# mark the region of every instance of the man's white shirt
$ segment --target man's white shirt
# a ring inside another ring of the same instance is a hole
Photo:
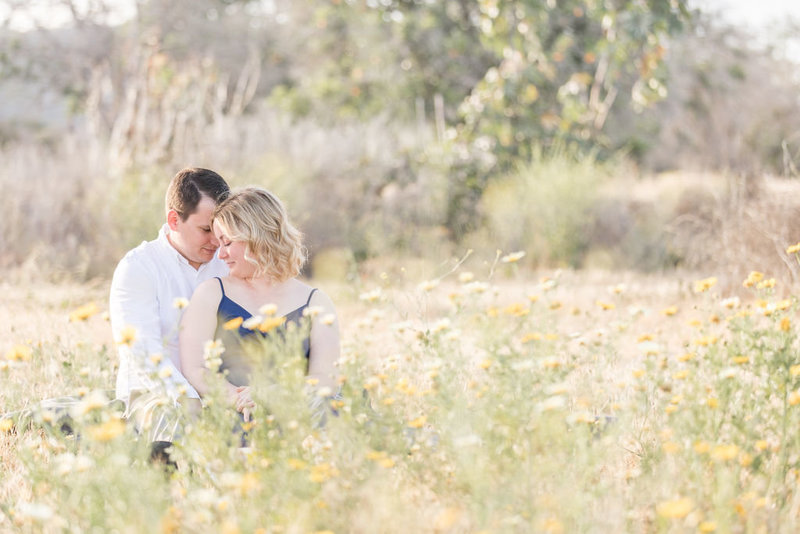
[[[145,242],[128,252],[119,263],[114,273],[110,289],[109,312],[114,340],[118,341],[133,329],[133,341],[129,343],[118,343],[119,367],[116,383],[116,397],[128,403],[132,391],[154,391],[162,386],[173,399],[182,394],[194,399],[200,397],[182,374],[178,349],[178,338],[181,309],[175,304],[181,299],[189,299],[197,286],[210,278],[228,276],[228,267],[216,257],[196,270],[167,240],[169,228],[164,224],[156,240]]]

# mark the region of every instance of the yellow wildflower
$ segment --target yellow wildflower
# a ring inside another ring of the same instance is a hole
[[[789,404],[793,406],[800,404],[800,391],[794,391],[789,395],[788,400]]]
[[[749,357],[741,355],[733,357],[733,362],[737,364],[743,364],[748,362],[749,361]]]
[[[602,310],[606,311],[615,309],[615,305],[612,303],[605,302],[597,300],[596,303]]]
[[[110,441],[121,435],[125,429],[125,424],[121,419],[113,418],[101,424],[92,426],[88,428],[88,434],[90,438],[96,441],[105,442]]]
[[[731,460],[737,457],[739,452],[739,448],[734,444],[728,445],[716,445],[711,452],[711,456],[714,460],[723,461]]]
[[[5,358],[11,361],[27,361],[31,359],[32,355],[32,348],[28,346],[19,344],[14,346],[6,353]]]
[[[796,243],[796,244],[790,246],[786,249],[786,253],[789,254],[795,254],[799,252],[800,252],[800,243]]]
[[[272,316],[276,314],[278,309],[276,303],[269,303],[262,305],[259,309],[259,314],[266,316]]]
[[[694,443],[693,447],[694,451],[698,454],[705,454],[709,452],[710,446],[708,442],[700,440]]]
[[[510,315],[517,317],[527,316],[531,310],[520,303],[515,303],[506,307],[503,311],[505,314]]]
[[[754,445],[757,451],[761,452],[767,449],[769,445],[767,441],[765,440],[757,440]]]
[[[764,275],[763,273],[756,271],[751,271],[747,278],[743,282],[743,287],[751,287],[759,282],[763,279]]]
[[[370,451],[368,452],[367,453],[366,458],[370,460],[377,461],[383,459],[387,457],[387,453],[384,451]]]
[[[0,432],[9,432],[14,428],[14,424],[12,419],[8,418],[4,418],[6,419],[0,419]]]
[[[560,367],[561,363],[558,358],[553,356],[554,357],[547,357],[540,361],[543,368],[550,369],[554,369]]]
[[[659,516],[670,519],[677,519],[685,517],[691,512],[694,507],[694,504],[690,498],[680,498],[679,499],[666,501],[659,503],[656,508],[656,511]]]
[[[790,375],[793,377],[797,377],[800,373],[800,364],[796,365],[794,365],[790,367]]]
[[[338,475],[338,470],[327,463],[321,463],[311,467],[309,474],[309,478],[312,482],[321,483]]]
[[[523,336],[521,340],[522,345],[531,341],[537,341],[543,339],[543,335],[541,333],[537,332],[532,332],[534,333],[528,333]]]
[[[666,316],[673,316],[678,313],[678,308],[675,306],[671,306],[669,307],[664,309],[661,313]]]
[[[680,451],[680,445],[674,442],[670,441],[669,441],[662,444],[662,448],[666,454],[672,454],[676,453]]]
[[[460,283],[465,284],[471,282],[474,278],[474,274],[471,272],[463,272],[461,273],[460,273],[458,278]]]
[[[518,261],[527,254],[523,251],[517,251],[502,257],[501,260],[504,263],[513,263]]]
[[[714,521],[704,521],[699,524],[698,529],[700,533],[705,534],[709,534],[717,530],[717,523]]]
[[[224,330],[236,330],[241,326],[244,321],[244,317],[236,317],[225,322],[222,326]]]
[[[185,308],[189,305],[189,301],[187,298],[183,297],[176,297],[173,301],[173,307],[180,310]]]
[[[377,288],[369,292],[365,292],[359,295],[359,299],[368,302],[375,302],[381,299],[382,295],[382,292],[380,288]]]
[[[714,397],[708,397],[706,401],[706,403],[710,408],[715,409],[718,407],[719,403],[718,399]]]
[[[699,293],[707,291],[717,283],[717,279],[718,278],[714,277],[707,278],[695,281],[693,287],[695,293]]]
[[[490,287],[487,283],[476,281],[465,284],[464,289],[469,293],[479,294],[486,291]]]
[[[549,517],[542,522],[540,526],[540,531],[549,534],[563,534],[564,530],[564,526],[557,518],[553,517]]]
[[[258,330],[265,333],[271,331],[285,323],[285,317],[268,317],[258,325]]]
[[[740,304],[740,299],[737,297],[730,297],[720,301],[720,305],[728,309],[738,308]]]
[[[287,461],[289,468],[293,470],[302,470],[307,467],[307,463],[299,459],[293,458],[289,458]]]
[[[695,357],[695,353],[685,353],[677,358],[678,361],[683,362],[689,361]]]
[[[137,335],[137,331],[135,327],[131,326],[125,326],[120,332],[116,340],[117,344],[131,346],[135,342]]]
[[[615,294],[620,294],[626,291],[627,287],[624,283],[619,283],[609,288],[610,291]]]
[[[713,345],[717,343],[718,339],[716,336],[705,336],[694,341],[699,346],[708,346]]]
[[[791,328],[791,322],[789,318],[787,317],[783,317],[780,323],[780,326],[781,330],[785,332],[789,332]]]
[[[84,321],[91,317],[99,312],[99,309],[96,303],[91,302],[87,304],[79,307],[73,311],[69,315],[69,321],[71,322]]]
[[[93,411],[102,409],[107,405],[108,401],[104,393],[100,390],[95,390],[90,393],[84,394],[80,403],[76,404],[73,410],[73,414],[84,415]]]
[[[774,288],[776,284],[776,279],[774,278],[770,278],[761,281],[757,283],[756,287],[759,289]]]
[[[412,428],[420,428],[425,424],[427,420],[426,416],[423,415],[419,417],[410,421],[409,420],[408,426]]]
[[[447,318],[442,318],[435,322],[431,327],[431,333],[437,333],[445,331],[451,328],[451,321]]]
[[[441,511],[436,518],[433,524],[434,530],[437,532],[441,532],[449,530],[457,523],[461,516],[461,510],[453,507],[448,507]]]
[[[419,284],[418,289],[419,289],[425,292],[429,292],[435,288],[439,285],[439,281],[434,279],[434,280],[425,281]]]
[[[689,371],[684,369],[673,374],[673,378],[677,380],[682,380],[688,377],[689,375]]]

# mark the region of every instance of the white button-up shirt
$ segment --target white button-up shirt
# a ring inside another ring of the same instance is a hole
[[[175,304],[181,299],[189,299],[195,289],[201,282],[216,276],[228,276],[228,267],[216,257],[196,270],[167,240],[168,226],[164,224],[156,240],[143,243],[127,253],[119,263],[114,273],[110,289],[109,312],[114,341],[118,341],[119,366],[116,383],[116,397],[128,403],[132,391],[153,391],[163,387],[174,400],[182,394],[194,398],[200,397],[182,374],[178,349],[178,334],[181,309]],[[129,327],[135,330],[133,341],[129,343],[119,343],[123,336],[132,332]]]

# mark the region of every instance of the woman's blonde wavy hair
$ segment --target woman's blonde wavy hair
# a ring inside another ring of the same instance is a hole
[[[217,206],[212,217],[212,224],[217,221],[231,240],[246,242],[245,259],[256,267],[256,276],[266,276],[277,282],[283,282],[298,275],[306,259],[306,250],[303,244],[303,234],[291,224],[284,206],[276,196],[262,188],[252,186],[233,190],[227,198]]]

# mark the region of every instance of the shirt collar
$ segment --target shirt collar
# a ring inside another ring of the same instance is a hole
[[[197,271],[199,273],[205,269],[211,262],[207,262],[200,265],[198,269],[195,269],[188,261],[170,242],[167,237],[170,231],[168,224],[165,223],[159,231],[158,237],[157,239],[160,244],[168,249],[172,255],[176,258],[177,262],[190,268]],[[217,258],[217,254],[215,253],[214,257],[211,261]]]
[[[166,223],[160,228],[157,240],[162,246],[167,248],[170,254],[175,258],[178,263],[191,267],[188,261],[170,242],[167,237],[170,231],[169,227]]]

